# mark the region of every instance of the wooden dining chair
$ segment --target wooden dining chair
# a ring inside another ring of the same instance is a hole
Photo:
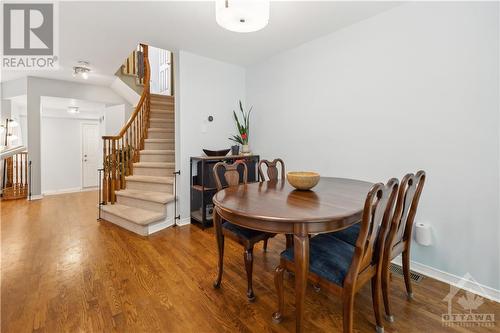
[[[386,185],[379,183],[373,186],[366,197],[359,236],[354,246],[335,237],[331,233],[315,236],[310,241],[309,271],[308,279],[314,283],[340,296],[343,302],[343,333],[349,333],[353,332],[353,309],[355,293],[367,282],[371,281],[373,307],[375,314],[377,332],[383,332],[383,324],[380,309],[380,283],[382,254],[389,221],[391,219],[398,187],[398,179],[391,179]],[[282,319],[284,307],[283,276],[284,270],[295,270],[294,249],[290,248],[281,253],[280,265],[276,268],[275,277],[275,283],[278,295],[278,311],[273,314],[273,319],[278,322]]]
[[[221,226],[222,236],[227,236],[243,246],[245,248],[244,255],[244,262],[247,275],[247,297],[249,301],[255,301],[255,296],[252,284],[253,258],[253,248],[256,243],[264,240],[264,251],[267,251],[267,240],[276,234],[273,234],[241,227],[228,221],[222,221]],[[244,161],[237,161],[231,165],[224,162],[220,162],[214,165],[213,172],[218,190],[222,190],[224,186],[219,176],[219,169],[222,168],[224,180],[228,187],[239,185],[241,176],[238,167],[243,170],[242,181],[246,185],[248,177],[248,168]],[[217,279],[213,286],[218,289],[221,284],[223,268],[223,250],[224,244],[222,243],[221,251],[219,251],[219,270]],[[217,223],[214,218],[214,222]],[[218,228],[217,224],[215,227]]]
[[[394,322],[394,317],[390,309],[388,289],[390,280],[390,265],[392,260],[402,253],[402,261],[404,280],[409,300],[413,297],[410,274],[410,248],[414,221],[420,197],[425,181],[426,176],[425,172],[421,170],[414,174],[408,174],[403,177],[398,193],[396,205],[392,220],[389,227],[388,235],[386,240],[382,263],[382,289],[386,318],[390,322]],[[350,244],[355,244],[358,235],[360,230],[360,223],[343,230],[333,233],[334,236]]]
[[[390,265],[392,260],[402,253],[402,262],[404,279],[407,293],[409,299],[413,298],[410,274],[410,249],[412,236],[413,226],[418,205],[425,181],[426,176],[425,172],[421,170],[415,174],[408,174],[403,177],[399,190],[393,219],[390,224],[382,261],[382,289],[386,318],[388,321],[393,322],[394,318],[390,309],[388,289],[389,289],[390,271]]]
[[[284,179],[286,177],[285,170],[285,165],[282,159],[278,158],[277,158],[272,161],[265,160],[261,160],[258,165],[258,170],[261,181],[262,181],[266,179],[263,169],[263,165],[266,165],[267,168],[267,172],[268,180],[273,181],[274,181],[278,180],[279,176],[278,164],[280,164],[281,168],[281,179]]]
[[[286,177],[285,168],[285,164],[283,160],[279,158],[277,158],[272,161],[266,160],[261,160],[258,165],[258,170],[261,182],[266,180],[266,176],[263,169],[263,165],[266,165],[267,169],[267,179],[270,181],[277,181],[280,177],[283,181]],[[286,234],[286,248],[293,246],[293,238],[292,234]],[[281,173],[279,173],[278,164],[280,165]],[[265,246],[267,246],[265,242]]]

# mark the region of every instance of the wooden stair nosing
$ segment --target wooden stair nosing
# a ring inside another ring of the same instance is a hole
[[[136,162],[132,164],[134,168],[161,168],[170,169],[175,168],[175,163],[173,162]]]
[[[156,176],[131,175],[133,176],[126,176],[125,178],[126,182],[130,181],[133,182],[137,182],[154,183],[172,185],[174,182],[174,177]]]
[[[175,111],[174,109],[168,110],[156,108],[151,107],[151,114],[171,114],[175,115]]]
[[[152,93],[150,94],[151,98],[170,99],[174,99],[176,97],[172,95],[155,94]]]
[[[147,138],[146,137],[145,142],[152,143],[175,143],[175,139],[161,139],[151,138]]]
[[[163,108],[166,107],[174,107],[175,105],[175,103],[171,102],[164,102],[166,103],[161,102],[151,101],[151,107],[153,108],[154,106]]]
[[[119,196],[141,200],[153,202],[161,204],[167,204],[170,202],[174,201],[174,195],[172,194],[161,192],[156,192],[139,190],[123,189],[125,190],[116,191],[115,194]]]
[[[157,150],[149,149],[145,149],[138,152],[142,155],[175,155],[175,150]]]
[[[175,130],[170,128],[157,128],[151,127],[149,128],[148,129],[148,133],[151,132],[168,133],[174,133]]]
[[[129,206],[117,204],[102,205],[101,208],[104,212],[109,213],[136,224],[143,226],[156,222],[163,219],[165,215],[161,213]]]
[[[150,117],[149,121],[152,122],[156,122],[171,123],[175,123],[175,120],[173,119],[165,118],[167,119],[161,118],[154,118]]]

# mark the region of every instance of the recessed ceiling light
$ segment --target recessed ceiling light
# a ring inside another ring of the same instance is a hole
[[[89,74],[88,74],[91,70],[89,66],[89,62],[85,61],[78,61],[78,63],[77,65],[73,67],[73,77],[80,77],[86,80],[87,79],[88,79]]]
[[[216,22],[222,27],[230,31],[246,33],[247,32],[254,32],[263,29],[269,23],[270,0],[216,0]]]
[[[80,113],[79,107],[75,106],[69,106],[67,110],[68,113],[72,114],[76,114]]]

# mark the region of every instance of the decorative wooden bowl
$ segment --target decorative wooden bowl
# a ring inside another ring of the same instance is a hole
[[[220,156],[226,156],[230,150],[231,149],[218,150],[214,151],[214,150],[203,149],[203,150],[207,156],[211,156],[209,157],[215,156],[219,157]]]
[[[290,185],[294,187],[299,190],[309,190],[313,188],[313,187],[317,185],[320,179],[320,174],[313,172],[287,172],[287,179]]]

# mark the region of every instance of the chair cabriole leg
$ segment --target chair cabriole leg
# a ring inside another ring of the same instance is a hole
[[[244,253],[244,259],[247,276],[247,295],[248,301],[252,302],[255,300],[255,296],[253,291],[252,282],[253,260],[253,247],[246,249]]]
[[[402,254],[402,262],[404,277],[405,284],[407,292],[408,298],[409,300],[413,299],[413,295],[411,282],[410,275],[410,258],[409,251],[405,250]]]
[[[284,267],[280,265],[276,268],[274,277],[275,285],[278,297],[278,309],[274,314],[273,312],[272,318],[275,323],[278,323],[282,321],[283,314],[284,310],[284,290],[283,286],[284,272]]]

